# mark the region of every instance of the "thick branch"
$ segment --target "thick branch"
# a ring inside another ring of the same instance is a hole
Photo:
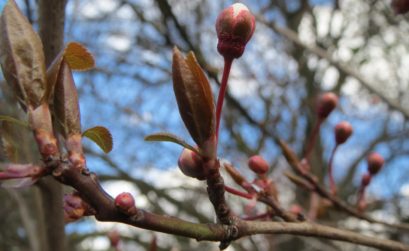
[[[46,65],[48,66],[63,47],[64,30],[65,10],[66,0],[41,0],[38,2],[39,18],[39,32],[43,45],[45,55]],[[48,246],[49,250],[65,250],[65,232],[64,217],[62,208],[63,194],[62,186],[53,180],[51,179],[42,179],[40,189],[42,196],[42,202],[44,210],[44,216],[47,235]]]
[[[199,240],[216,241],[227,241],[234,236],[234,239],[250,235],[259,234],[288,234],[318,237],[349,242],[353,243],[377,248],[383,250],[409,250],[409,246],[394,241],[382,240],[376,238],[364,236],[353,232],[306,222],[289,223],[279,222],[261,222],[236,220],[237,233],[231,233],[231,228],[225,225],[219,224],[203,224],[190,222],[174,217],[153,214],[140,209],[133,215],[127,215],[119,211],[116,207],[113,200],[102,188],[97,180],[95,175],[87,173],[82,173],[64,163],[61,162],[54,173],[61,175],[54,177],[62,182],[75,188],[80,193],[81,197],[95,209],[95,217],[101,221],[107,221],[120,222],[141,228],[156,231],[192,238]]]

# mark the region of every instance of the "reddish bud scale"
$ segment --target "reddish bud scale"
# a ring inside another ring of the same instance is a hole
[[[368,166],[368,170],[371,175],[376,175],[380,170],[384,164],[384,160],[382,156],[380,154],[376,153],[372,153],[368,155],[367,160]]]
[[[316,109],[317,114],[320,119],[326,119],[333,110],[334,110],[338,103],[338,98],[334,93],[328,92],[329,93],[325,93],[320,96],[317,105],[317,111]]]
[[[63,207],[64,211],[64,216],[65,222],[71,222],[77,220],[86,215],[88,207],[83,201],[79,195],[75,194],[66,194],[68,195],[64,195],[64,203]]]
[[[70,162],[74,168],[81,171],[85,169],[86,160],[85,159],[82,148],[82,144],[81,142],[82,138],[81,134],[73,134],[69,136],[68,136],[66,141],[65,143],[68,153],[68,157]]]
[[[334,130],[335,134],[335,138],[337,145],[342,144],[346,142],[348,138],[352,135],[353,131],[351,124],[345,121],[341,121],[343,122],[338,123],[335,128]]]
[[[182,152],[178,160],[178,165],[183,174],[190,177],[195,178],[202,180],[206,179],[206,175],[205,170],[203,165],[204,163],[203,159],[199,155],[194,152],[190,150],[185,148]]]
[[[256,173],[260,175],[263,175],[267,173],[269,169],[269,165],[268,164],[262,157],[258,155],[253,155],[255,156],[250,157],[248,161],[248,165],[251,170]]]
[[[238,58],[243,54],[245,47],[246,43],[250,40],[254,32],[255,26],[255,18],[249,10],[244,4],[239,3],[235,3],[222,11],[219,15],[216,21],[216,30],[219,41],[217,46],[219,53],[227,59],[231,59]]]

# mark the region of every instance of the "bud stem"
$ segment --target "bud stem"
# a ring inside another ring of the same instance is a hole
[[[235,195],[248,199],[253,199],[254,196],[251,194],[244,192],[238,190],[229,186],[225,185],[224,187],[226,191],[227,192],[228,192]]]
[[[335,182],[333,175],[333,170],[332,165],[333,167],[333,161],[335,153],[339,145],[337,144],[336,144],[331,154],[329,161],[328,168],[328,172],[330,188],[332,195],[335,195],[337,190]]]
[[[227,88],[228,77],[229,77],[231,67],[233,60],[232,58],[226,58],[225,56],[224,61],[224,67],[223,74],[217,101],[216,108],[216,139],[218,142],[219,130],[221,116],[221,113],[226,90]]]

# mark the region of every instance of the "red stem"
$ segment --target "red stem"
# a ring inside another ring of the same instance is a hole
[[[232,194],[248,199],[252,199],[254,196],[251,194],[237,190],[237,189],[230,187],[226,185],[224,187],[226,191]]]
[[[332,195],[335,195],[337,190],[335,182],[333,175],[333,161],[335,153],[339,145],[337,144],[336,144],[331,154],[329,161],[328,168],[328,172],[329,178],[330,188]]]
[[[230,73],[231,66],[233,61],[233,59],[224,58],[224,67],[223,74],[217,101],[216,108],[216,138],[218,141],[219,130],[221,115],[225,94],[227,87],[228,78]]]

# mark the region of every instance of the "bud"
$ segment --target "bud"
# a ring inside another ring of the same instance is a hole
[[[198,154],[194,152],[189,149],[185,148],[182,152],[178,160],[178,165],[183,174],[190,177],[195,178],[202,180],[206,179],[206,176],[203,164],[204,164],[203,159]]]
[[[334,109],[337,105],[338,101],[338,97],[333,93],[332,92],[329,92],[322,94],[319,98],[317,106],[317,111],[316,109],[317,114],[320,119],[326,119],[329,115]]]
[[[393,9],[396,14],[404,14],[408,12],[409,10],[409,0],[393,0],[391,4]]]
[[[343,144],[351,135],[353,131],[351,124],[345,121],[341,121],[343,122],[338,123],[335,128],[334,130],[335,132],[335,139],[337,144]]]
[[[109,239],[110,243],[112,247],[118,247],[121,237],[119,233],[116,229],[109,231],[107,236]]]
[[[260,175],[266,174],[269,168],[269,166],[267,162],[260,156],[259,155],[255,155],[251,157],[250,157],[248,161],[248,165],[251,170],[256,173]]]
[[[68,194],[64,195],[63,201],[64,217],[65,222],[71,222],[79,219],[84,216],[92,215],[92,211],[89,205],[83,201],[81,197],[76,193],[72,193],[74,194]]]
[[[372,175],[376,175],[380,170],[384,164],[384,160],[382,156],[379,154],[374,152],[374,153],[369,154],[367,158],[368,168],[369,173]]]
[[[364,187],[368,186],[370,184],[371,180],[371,174],[367,173],[365,173],[362,177],[361,182],[361,186]]]
[[[217,47],[220,54],[229,59],[239,58],[243,54],[245,47],[246,43],[250,40],[254,32],[255,26],[255,18],[249,10],[244,4],[240,3],[236,3],[223,10],[219,15],[216,21],[216,30],[218,38],[218,43]]]
[[[124,193],[120,193],[115,199],[115,206],[117,207],[124,213],[131,215],[136,213],[135,201],[133,197],[130,193],[126,192],[122,192]]]

